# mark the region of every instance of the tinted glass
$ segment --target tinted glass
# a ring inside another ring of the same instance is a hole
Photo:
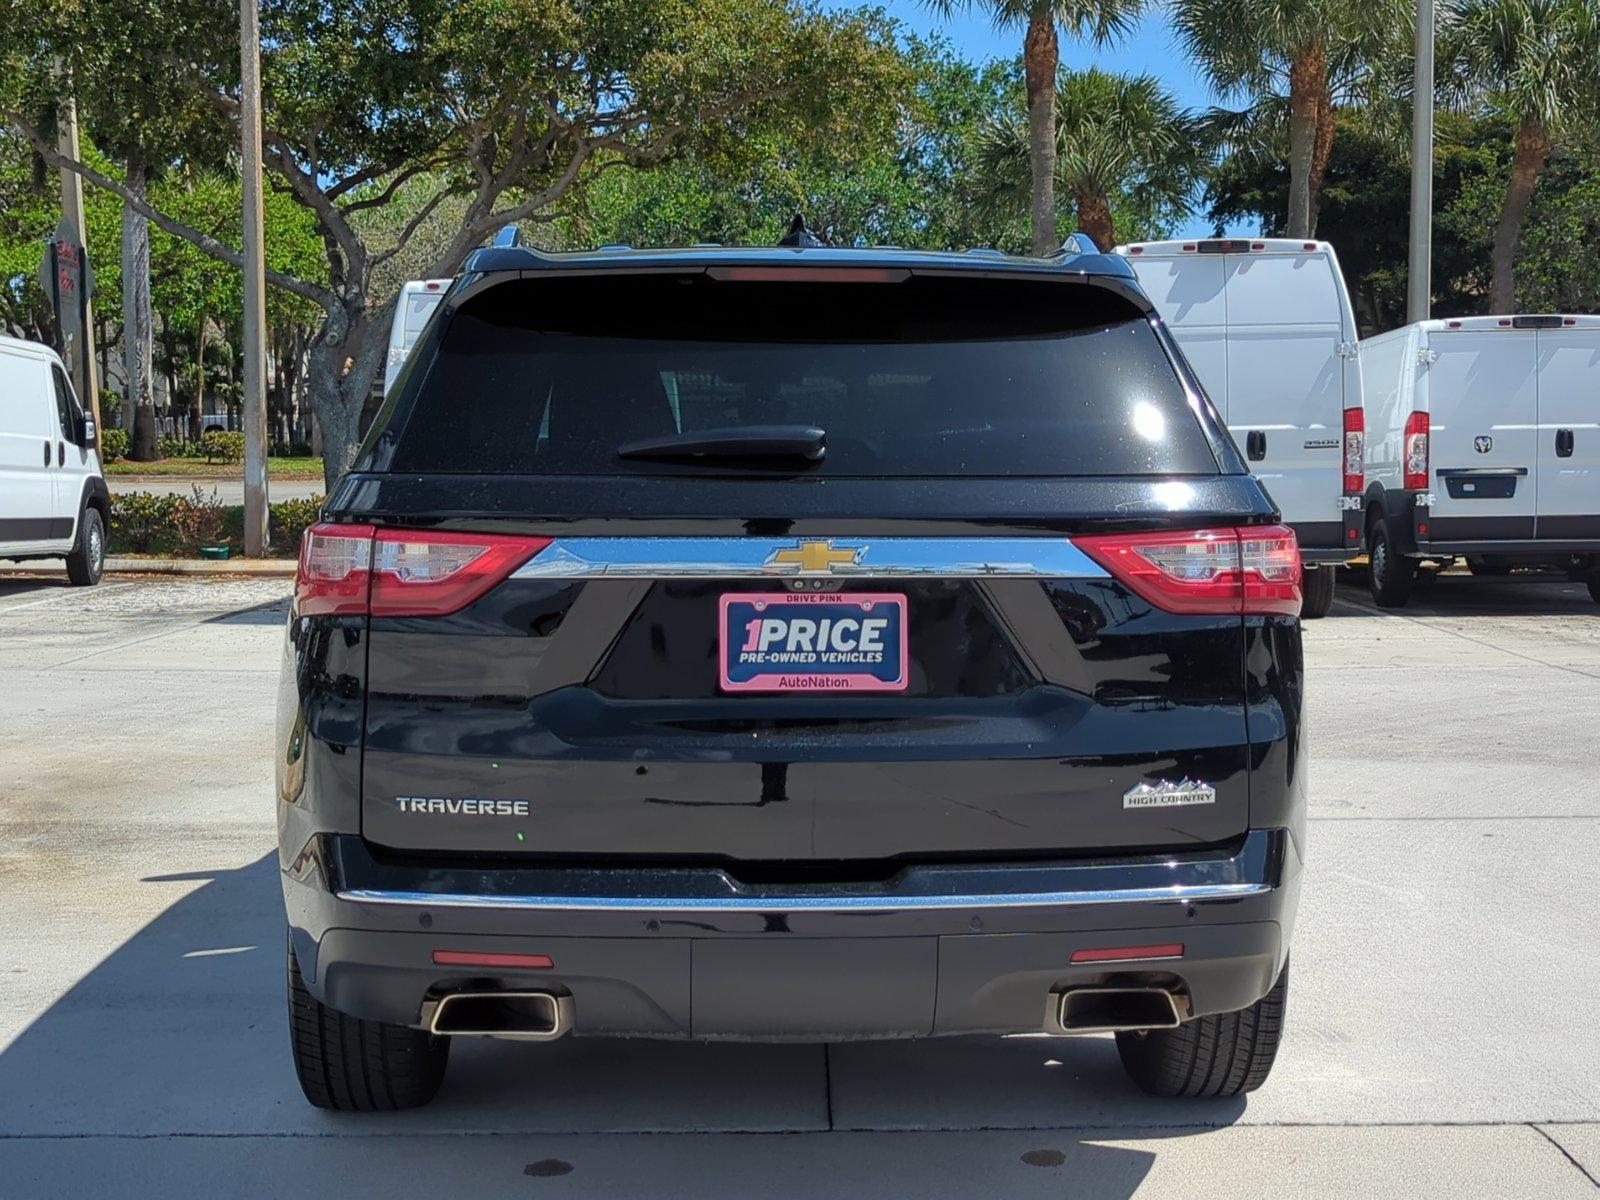
[[[76,424],[74,410],[76,406],[69,386],[60,368],[52,366],[51,373],[61,436],[69,440],[74,440]]]
[[[1211,474],[1218,469],[1201,425],[1147,319],[1126,300],[1100,287],[1060,282],[916,277],[896,283],[726,282],[699,276],[612,275],[502,284],[471,299],[451,320],[437,356],[426,369],[392,462],[396,471],[579,474],[725,473],[798,469],[791,462],[707,460],[686,463],[620,458],[617,446],[641,438],[749,425],[816,425],[827,431],[827,457],[806,473],[840,476]]]

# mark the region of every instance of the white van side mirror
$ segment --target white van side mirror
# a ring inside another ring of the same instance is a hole
[[[84,448],[95,448],[98,440],[98,430],[94,418],[88,415],[80,416],[77,442]]]

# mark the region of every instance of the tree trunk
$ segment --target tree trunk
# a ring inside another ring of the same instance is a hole
[[[1090,191],[1078,192],[1076,199],[1078,228],[1089,235],[1103,251],[1117,244],[1115,234],[1113,217],[1108,199],[1103,193]]]
[[[1038,256],[1055,252],[1059,245],[1056,227],[1054,185],[1056,153],[1055,93],[1059,57],[1057,33],[1052,6],[1047,0],[1035,0],[1031,7],[1024,49],[1025,78],[1028,102],[1031,182],[1031,251]]]
[[[1309,185],[1309,221],[1306,236],[1310,237],[1315,235],[1320,212],[1320,205],[1335,135],[1334,104],[1329,88],[1324,84],[1318,103],[1316,129]]]
[[[1515,311],[1515,265],[1522,229],[1540,173],[1550,150],[1550,139],[1547,130],[1536,121],[1526,120],[1519,128],[1515,137],[1510,179],[1495,233],[1491,258],[1493,271],[1489,309],[1495,313],[1511,313]]]
[[[124,203],[122,215],[122,287],[123,291],[125,396],[121,411],[123,426],[130,431],[129,458],[134,461],[154,461],[161,457],[156,439],[153,388],[153,316],[151,307],[148,220]],[[146,191],[146,166],[137,156],[130,156],[126,165],[126,185],[142,199]]]
[[[1326,57],[1323,47],[1319,45],[1302,50],[1292,58],[1290,66],[1289,165],[1290,179],[1289,198],[1285,235],[1292,238],[1305,238],[1311,236],[1311,183],[1318,131],[1318,120],[1321,98],[1327,90]]]
[[[311,347],[305,379],[307,394],[321,430],[325,485],[329,493],[353,462],[361,440],[361,421],[363,409],[386,350],[391,302],[370,315],[363,309],[353,309],[327,319]]]
[[[203,419],[203,406],[206,376],[205,367],[208,315],[202,312],[199,320],[197,346],[197,362],[195,394],[191,413],[190,434],[191,440],[198,441],[202,435]]]

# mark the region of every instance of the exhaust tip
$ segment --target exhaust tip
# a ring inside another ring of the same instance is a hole
[[[1175,1028],[1181,1023],[1184,1010],[1174,993],[1162,988],[1083,987],[1071,989],[1059,994],[1058,1022],[1065,1032],[1075,1033],[1134,1031]]]
[[[438,1036],[467,1037],[489,1037],[525,1040],[554,1040],[566,1034],[572,1026],[572,998],[548,992],[489,991],[448,993],[437,1001],[426,1024],[430,1032]]]

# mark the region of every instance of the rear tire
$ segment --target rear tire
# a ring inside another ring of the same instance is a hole
[[[1379,517],[1369,535],[1369,586],[1374,602],[1381,608],[1398,608],[1406,605],[1415,583],[1418,567],[1416,560],[1396,553],[1386,521]]]
[[[307,1099],[318,1108],[341,1111],[377,1112],[421,1107],[431,1101],[441,1085],[448,1057],[449,1040],[404,1026],[366,1020],[343,1014],[321,1003],[306,988],[291,945],[287,955],[288,1003],[292,1053],[298,1080]]]
[[[100,512],[95,507],[85,507],[78,523],[77,539],[66,557],[66,566],[69,582],[74,586],[91,586],[100,582],[105,562],[105,527]]]
[[[1267,995],[1245,1010],[1197,1018],[1172,1029],[1145,1032],[1120,1032],[1115,1035],[1119,1055],[1130,1078],[1144,1091],[1155,1096],[1192,1098],[1233,1096],[1256,1090],[1266,1081],[1274,1062],[1282,1032],[1286,1006],[1288,963]]]
[[[1302,590],[1303,596],[1301,615],[1306,619],[1319,619],[1325,617],[1330,610],[1334,598],[1336,568],[1330,565],[1303,568]]]
[[[1503,560],[1486,558],[1478,556],[1468,556],[1466,560],[1468,568],[1472,575],[1486,577],[1500,577],[1509,575],[1512,567],[1510,562]]]

